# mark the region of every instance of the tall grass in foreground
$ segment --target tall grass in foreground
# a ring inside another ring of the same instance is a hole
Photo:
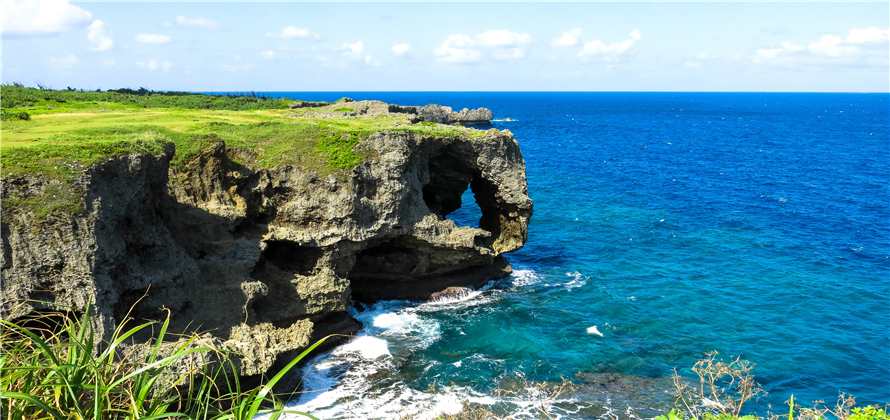
[[[259,414],[271,414],[270,419],[278,419],[282,413],[293,413],[316,419],[307,413],[284,410],[284,401],[272,393],[272,387],[305,356],[328,338],[323,339],[308,348],[276,375],[259,387],[251,390],[242,390],[228,353],[195,344],[196,336],[165,343],[169,319],[160,324],[151,322],[132,327],[123,321],[108,342],[98,341],[86,312],[81,319],[44,315],[28,321],[28,328],[3,320],[0,341],[2,345],[0,400],[3,420],[41,419],[68,420],[143,419],[248,420]],[[144,347],[126,345],[128,340],[141,331],[159,326],[159,335]]]

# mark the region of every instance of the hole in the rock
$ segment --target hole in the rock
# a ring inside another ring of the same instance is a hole
[[[453,221],[459,226],[482,227],[483,216],[486,211],[482,203],[493,202],[495,189],[485,187],[489,184],[482,181],[477,169],[473,169],[461,159],[449,152],[445,151],[430,158],[429,165],[429,182],[423,187],[423,198],[426,204],[431,211]]]
[[[476,201],[474,194],[468,185],[460,198],[462,206],[446,216],[446,218],[453,221],[456,225],[460,226],[479,227],[479,223],[482,216],[482,212]]]
[[[264,255],[266,260],[280,269],[304,275],[311,274],[323,254],[322,250],[318,248],[312,247],[301,246],[289,241],[268,241]]]

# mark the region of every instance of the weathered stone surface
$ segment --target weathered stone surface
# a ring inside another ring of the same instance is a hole
[[[448,287],[478,285],[511,272],[502,254],[519,249],[525,243],[532,204],[527,194],[524,162],[518,144],[509,131],[489,130],[482,139],[435,137],[408,132],[382,131],[356,146],[374,150],[377,158],[357,165],[346,178],[324,177],[291,165],[270,169],[260,167],[252,150],[229,147],[221,142],[205,149],[181,171],[168,166],[172,154],[120,156],[87,169],[76,182],[84,187],[85,214],[32,229],[33,214],[2,217],[2,317],[12,320],[33,312],[52,310],[85,311],[91,301],[93,322],[106,337],[128,316],[139,320],[162,320],[170,313],[172,333],[195,333],[241,356],[236,368],[242,376],[259,375],[281,365],[316,340],[331,333],[352,334],[360,327],[346,312],[351,302],[398,298],[424,299]],[[470,187],[483,214],[478,227],[459,227],[445,216],[461,207],[461,194]],[[42,178],[2,179],[4,196],[24,197],[44,189]],[[379,104],[368,104],[365,112],[375,112]]]
[[[404,106],[389,104],[379,101],[354,101],[342,106],[336,105],[337,109],[330,109],[315,111],[305,116],[330,118],[335,117],[349,117],[378,116],[390,114],[405,114],[411,123],[423,122],[432,122],[441,124],[460,125],[489,125],[494,115],[488,108],[480,108],[472,110],[465,108],[457,113],[450,107],[433,104],[422,106]],[[349,110],[336,111],[344,108]],[[291,104],[291,108],[298,107]]]

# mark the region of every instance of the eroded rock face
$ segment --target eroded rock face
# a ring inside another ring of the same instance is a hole
[[[86,212],[82,216],[34,229],[28,215],[3,216],[2,229],[3,318],[12,320],[36,311],[70,308],[83,312],[92,301],[93,322],[106,337],[129,315],[137,320],[162,320],[170,313],[172,332],[201,333],[207,339],[242,356],[238,366],[241,376],[259,375],[283,363],[316,340],[331,333],[352,334],[360,327],[346,312],[352,302],[399,298],[422,299],[453,286],[476,286],[511,272],[502,254],[519,249],[525,242],[533,204],[527,195],[524,162],[516,140],[508,131],[489,130],[483,139],[431,137],[408,132],[384,131],[373,135],[357,147],[371,149],[379,156],[357,166],[345,179],[323,177],[297,167],[261,168],[251,150],[232,148],[220,142],[204,150],[183,172],[168,166],[172,154],[121,156],[89,168],[77,181],[85,187]],[[445,217],[462,206],[461,195],[470,187],[483,214],[478,227],[459,227]],[[4,196],[25,196],[40,189],[41,179],[3,179]]]
[[[352,117],[373,116],[379,116],[391,114],[405,114],[409,121],[413,123],[424,121],[443,124],[471,126],[476,125],[489,125],[493,117],[492,111],[486,108],[470,109],[464,108],[460,112],[456,112],[450,107],[433,104],[422,106],[403,106],[376,101],[352,101],[341,107],[342,111],[331,110],[314,112],[307,115],[328,118],[342,116]],[[294,102],[288,108],[317,107],[331,105],[327,103],[311,102]]]

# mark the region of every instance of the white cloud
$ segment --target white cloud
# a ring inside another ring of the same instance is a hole
[[[810,44],[805,47],[793,45],[787,42],[782,43],[782,48],[758,49],[753,60],[755,64],[767,64],[784,66],[790,68],[849,67],[886,67],[890,62],[890,55],[887,48],[887,42],[890,38],[890,29],[884,31],[874,27],[870,27],[865,29],[853,28],[846,38],[833,35],[824,35],[816,42]]]
[[[371,66],[378,67],[381,65],[379,61],[375,60],[373,60],[372,56],[368,55],[366,56],[365,57],[365,63]]]
[[[448,37],[441,47],[434,49],[436,55],[441,57],[437,61],[445,63],[469,63],[481,61],[481,53],[473,49],[469,48],[473,41],[467,36],[456,34]]]
[[[686,61],[683,66],[683,68],[697,68],[701,66],[701,64],[700,62],[690,61]]]
[[[826,35],[822,37],[820,41],[809,45],[808,49],[814,53],[834,57],[838,57],[855,53],[858,49],[853,46],[845,46],[840,44],[844,43],[844,39],[830,35]]]
[[[762,60],[770,60],[782,55],[785,55],[797,52],[803,50],[804,48],[800,46],[796,46],[788,42],[784,42],[781,44],[782,48],[766,49],[758,49],[756,52],[756,57],[755,62],[758,62]]]
[[[174,66],[173,64],[168,61],[164,61],[161,66],[165,72],[169,72]]]
[[[108,58],[102,60],[101,66],[103,69],[107,69],[116,67],[116,60],[114,59],[106,59]]]
[[[569,46],[575,46],[580,42],[580,38],[583,34],[583,30],[579,28],[575,28],[571,30],[562,33],[560,37],[554,38],[550,45],[560,47]]]
[[[159,34],[138,34],[135,38],[136,41],[142,43],[158,44],[162,44],[171,42],[171,37],[167,35]]]
[[[511,60],[523,57],[525,53],[525,46],[532,41],[529,34],[520,34],[511,32],[507,30],[490,30],[481,34],[475,35],[472,39],[468,36],[457,34],[449,36],[441,47],[434,49],[434,53],[439,57],[437,61],[443,63],[471,63],[480,61],[483,56],[482,50],[489,51],[494,58],[500,60]]]
[[[397,44],[399,45],[395,45],[390,49],[394,52],[393,53],[400,56],[405,54],[410,51],[410,45],[408,44]]]
[[[105,51],[110,49],[113,47],[114,43],[111,37],[112,32],[106,28],[108,25],[99,20],[95,20],[89,27],[87,38],[92,45],[89,49],[96,51]]]
[[[343,56],[351,58],[358,59],[362,58],[363,48],[363,41],[358,41],[357,43],[351,44],[345,44],[341,47],[344,51]]]
[[[270,32],[266,34],[266,37],[271,38],[296,39],[320,39],[321,36],[307,28],[298,28],[294,26],[288,26],[279,32]]]
[[[267,50],[269,51],[264,51],[259,54],[264,58],[268,59],[272,59],[275,58],[275,52],[272,50]]]
[[[518,47],[531,41],[531,38],[529,34],[520,34],[511,32],[507,30],[489,30],[474,37],[473,46],[492,47]]]
[[[50,35],[87,26],[92,22],[92,14],[76,6],[69,4],[67,0],[45,0],[41,1],[31,0],[24,1],[2,0],[0,4],[0,24],[3,36],[21,37]]]
[[[852,29],[846,40],[850,43],[855,44],[860,44],[870,42],[875,42],[890,39],[890,29],[886,30],[881,30],[875,27],[870,27],[866,29],[860,29],[856,28]]]
[[[578,57],[587,60],[597,58],[607,62],[615,62],[619,61],[621,57],[635,53],[634,44],[641,39],[641,35],[638,29],[634,29],[630,34],[630,38],[619,43],[614,43],[607,46],[598,40],[588,42],[583,45],[582,51],[578,53]]]
[[[52,65],[55,67],[64,68],[70,68],[79,61],[74,55],[69,55],[64,57],[58,58],[53,58],[50,60]]]
[[[179,14],[175,20],[177,24],[181,26],[196,27],[200,27],[212,30],[222,29],[222,25],[215,21],[210,20],[200,17],[193,19],[187,18]]]

